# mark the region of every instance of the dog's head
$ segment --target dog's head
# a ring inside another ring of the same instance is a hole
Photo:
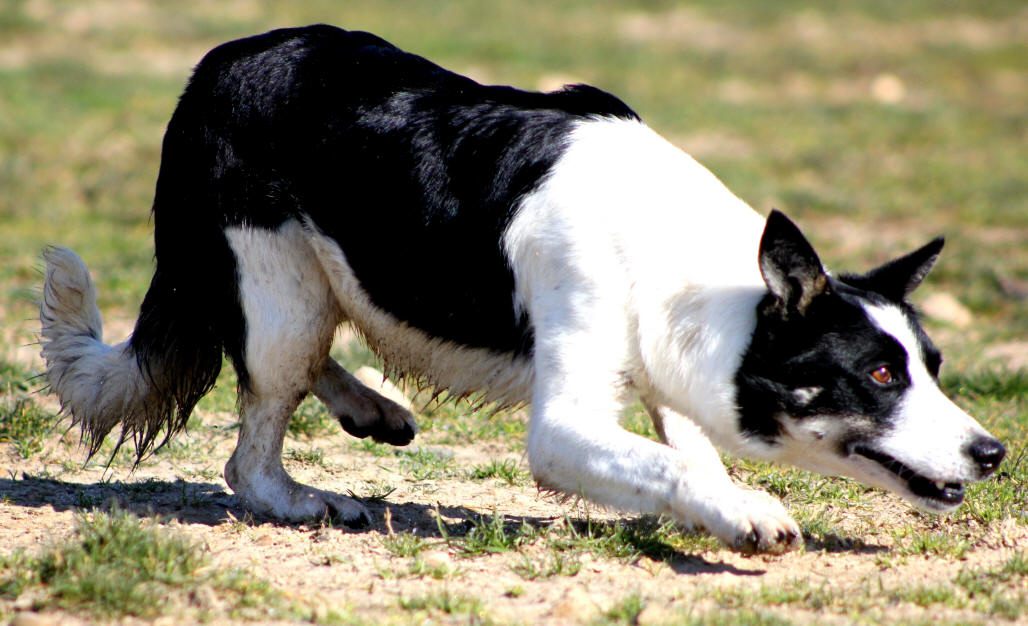
[[[1005,454],[1004,446],[942,394],[937,382],[942,357],[920,326],[916,312],[906,299],[930,271],[942,248],[943,240],[939,237],[922,248],[863,275],[828,276],[813,248],[790,220],[776,210],[767,220],[758,261],[769,292],[759,305],[755,332],[737,376],[740,429],[773,458],[818,472],[846,476],[896,492],[923,509],[940,512],[956,508],[964,499],[964,483],[983,479],[993,473]]]

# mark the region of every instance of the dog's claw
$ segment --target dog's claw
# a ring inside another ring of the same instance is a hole
[[[371,525],[371,519],[367,511],[360,511],[354,516],[347,517],[330,503],[327,505],[329,518],[333,520],[337,520],[347,527],[353,529],[364,529]]]
[[[713,519],[704,521],[704,526],[731,548],[743,554],[779,554],[798,548],[801,533],[799,527],[790,517],[780,502],[766,493],[744,489],[737,489],[734,498],[722,498],[718,507],[713,512]]]

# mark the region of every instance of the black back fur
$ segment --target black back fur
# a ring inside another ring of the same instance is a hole
[[[156,271],[131,341],[140,363],[161,393],[174,399],[172,429],[181,428],[196,402],[215,383],[224,351],[234,363],[243,389],[249,382],[244,358],[246,327],[238,301],[236,267],[223,230],[230,225],[275,228],[287,220],[306,217],[338,243],[374,304],[428,334],[465,345],[518,354],[532,349],[528,321],[513,312],[513,276],[503,256],[500,239],[521,198],[539,184],[561,154],[573,122],[592,116],[637,117],[621,100],[589,86],[575,86],[547,94],[479,84],[395,47],[374,35],[319,25],[275,31],[218,46],[199,63],[168,126],[154,204]]]

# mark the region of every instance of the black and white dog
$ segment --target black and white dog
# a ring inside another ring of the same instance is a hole
[[[539,486],[621,509],[663,513],[706,528],[736,550],[778,552],[796,545],[801,531],[776,499],[732,483],[712,443],[734,454],[783,462],[893,490],[927,511],[948,511],[963,502],[965,483],[989,476],[1004,457],[1004,447],[943,395],[936,384],[941,359],[905,298],[923,280],[942,248],[941,239],[865,275],[829,275],[794,223],[775,211],[765,221],[698,163],[653,132],[620,99],[581,84],[547,94],[479,84],[374,37],[322,25],[277,31],[219,46],[198,65],[167,128],[154,204],[156,270],[131,339],[112,348],[103,344],[94,288],[82,260],[68,249],[49,249],[41,315],[47,380],[96,449],[116,424],[140,455],[183,427],[197,400],[212,387],[226,353],[238,373],[242,427],[224,478],[254,512],[295,520],[330,514],[353,526],[369,522],[359,501],[293,482],[281,465],[283,437],[295,407],[313,392],[352,434],[404,446],[417,432],[411,414],[359,383],[328,356],[335,329],[344,321],[354,325],[394,373],[415,376],[456,396],[478,393],[502,405],[531,402],[528,461]],[[618,418],[635,397],[643,400],[663,444],[623,431]]]

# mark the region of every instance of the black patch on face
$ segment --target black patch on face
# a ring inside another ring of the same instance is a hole
[[[813,416],[865,417],[867,422],[859,427],[865,436],[888,429],[897,404],[911,384],[908,371],[909,360],[920,355],[910,355],[898,341],[877,327],[864,310],[862,303],[886,304],[885,298],[873,293],[859,290],[829,277],[828,290],[812,300],[804,316],[783,316],[770,293],[758,307],[755,332],[736,378],[740,425],[743,432],[773,444],[784,430],[778,418],[783,414],[799,420]],[[938,353],[915,323],[915,333],[929,355],[929,370],[937,374]],[[870,374],[882,366],[890,368],[893,379],[889,384],[877,383]],[[793,390],[814,387],[822,389],[814,398],[798,398]]]

